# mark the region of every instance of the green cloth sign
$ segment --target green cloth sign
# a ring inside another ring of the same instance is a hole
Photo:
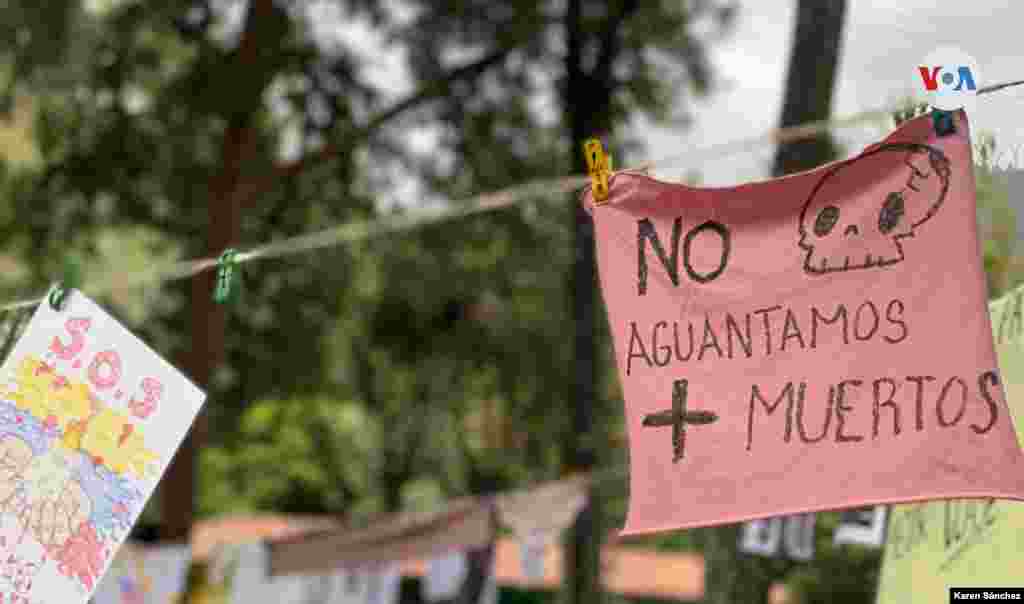
[[[1024,585],[1024,502],[987,500],[951,500],[893,506],[891,510],[877,600],[877,604],[904,604],[908,602],[948,602],[950,587],[1019,587]],[[997,345],[1001,377],[1020,443],[1024,446],[1024,330],[1024,287],[990,303],[990,314]]]

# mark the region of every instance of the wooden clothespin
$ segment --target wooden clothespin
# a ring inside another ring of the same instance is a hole
[[[584,142],[584,152],[592,185],[592,192],[595,205],[600,205],[607,201],[609,193],[609,185],[612,168],[612,161],[610,156],[606,154],[599,139],[591,138]]]

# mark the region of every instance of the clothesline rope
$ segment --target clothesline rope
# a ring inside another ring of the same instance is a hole
[[[235,258],[236,263],[287,256],[317,249],[333,247],[386,233],[410,230],[420,226],[442,222],[508,207],[530,200],[554,201],[589,184],[588,176],[569,176],[561,178],[533,181],[469,198],[442,208],[426,208],[407,214],[370,221],[355,222],[254,247],[239,253]],[[719,158],[769,142],[780,143],[807,139],[829,131],[887,118],[894,112],[906,109],[906,103],[901,103],[887,108],[870,110],[839,118],[816,121],[772,130],[757,136],[706,146],[693,151],[648,162],[630,170],[645,170],[683,160],[702,160]],[[217,258],[200,258],[175,263],[147,271],[133,273],[129,278],[110,278],[93,282],[82,288],[90,296],[107,292],[116,287],[150,285],[189,278],[217,267]],[[41,295],[33,298],[10,302],[0,306],[0,312],[34,307],[44,299]],[[1015,80],[980,88],[977,94],[983,95],[1024,84],[1024,80]]]
[[[681,160],[718,159],[726,157],[764,143],[774,143],[778,144],[811,138],[835,129],[850,127],[864,123],[889,118],[893,112],[909,108],[904,102],[890,107],[884,107],[864,111],[844,117],[827,119],[809,122],[790,127],[774,129],[760,135],[712,145],[689,152],[664,158],[643,164],[632,170],[644,170],[659,165],[671,164]],[[1024,80],[1015,80],[984,87],[976,92],[979,96],[1024,84]],[[924,105],[915,103],[916,106]]]

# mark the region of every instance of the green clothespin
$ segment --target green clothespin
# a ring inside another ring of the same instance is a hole
[[[68,296],[72,290],[80,287],[82,270],[81,265],[76,256],[71,253],[66,254],[63,262],[61,282],[52,290],[49,296],[49,303],[52,309],[56,311],[62,310]]]
[[[953,113],[932,108],[932,119],[935,132],[940,137],[947,136],[956,132],[955,127]]]
[[[217,304],[222,304],[235,299],[239,286],[239,274],[236,261],[237,251],[232,248],[228,248],[219,256],[213,299]]]

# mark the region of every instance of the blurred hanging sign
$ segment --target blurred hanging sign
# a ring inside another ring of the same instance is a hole
[[[875,506],[874,508],[846,511],[842,512],[839,525],[834,533],[834,545],[854,544],[880,548],[884,542],[887,508],[883,506]]]
[[[344,566],[356,566],[373,562],[383,563],[430,557],[457,549],[466,550],[486,547],[493,539],[497,528],[495,515],[486,502],[480,499],[467,497],[449,502],[443,509],[426,512],[406,512],[388,515],[363,528],[343,528],[275,540],[269,544],[270,555],[269,564],[270,572],[275,575],[327,573]]]
[[[549,482],[530,489],[515,491],[497,496],[495,500],[501,523],[513,530],[521,545],[520,554],[523,574],[529,581],[542,581],[545,573],[544,560],[547,547],[556,542],[564,530],[570,526],[587,502],[589,481],[584,475],[556,481]]]
[[[769,518],[755,520],[744,523],[741,534],[740,550],[746,553],[770,557],[777,555],[781,545],[782,523],[782,518]]]
[[[624,394],[630,442],[630,504],[623,536],[730,523],[782,515],[952,497],[979,496],[1024,499],[1024,459],[1008,416],[986,308],[986,288],[976,229],[976,200],[967,117],[958,111],[955,133],[937,139],[927,115],[906,122],[886,139],[853,158],[794,176],[730,188],[702,189],[661,182],[631,171],[611,176],[608,201],[595,207],[588,191],[583,200],[595,223],[599,269]]]
[[[893,604],[914,601],[947,601],[949,587],[1020,587],[1022,578],[1021,561],[1024,556],[1024,503],[986,499],[964,499],[895,506],[891,509],[877,604]],[[1003,380],[1020,443],[1024,446],[1024,297],[1024,287],[990,304]]]
[[[107,571],[103,576],[92,596],[92,604],[163,604],[175,602],[185,591],[187,573],[191,558],[191,548],[187,545],[151,546],[128,542],[124,544],[118,551]]]
[[[1015,213],[1017,242],[1024,241],[1024,143],[1016,145],[1011,145],[997,153],[990,166],[993,175],[998,184],[1007,191],[1009,205]],[[1019,246],[1014,252],[1020,254]]]
[[[815,514],[800,514],[794,516],[763,519],[756,520],[745,523],[742,530],[740,545],[741,551],[750,554],[772,557],[782,554],[793,560],[808,561],[814,557],[815,545]]]

